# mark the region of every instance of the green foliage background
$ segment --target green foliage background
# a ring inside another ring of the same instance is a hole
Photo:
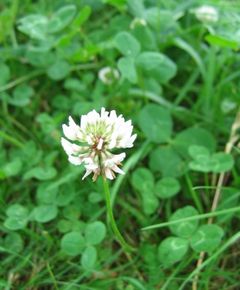
[[[72,0],[36,1],[2,0],[0,4],[0,179],[1,183],[0,190],[0,289],[61,289],[65,290],[88,289],[146,290],[159,289],[190,289],[200,251],[207,253],[198,282],[198,289],[239,289],[239,228],[240,164],[238,143],[240,120],[236,118],[240,103],[239,75],[239,47],[240,7],[238,1],[162,0]],[[106,219],[106,212],[101,182],[92,183],[92,179],[80,180],[85,168],[70,165],[60,144],[61,128],[70,114],[78,123],[81,115],[93,109],[99,110],[103,106],[133,121],[135,131],[138,135],[134,148],[128,150],[122,169],[127,173],[110,183],[112,199],[116,219],[123,235],[138,250],[134,254],[126,255],[114,238]],[[218,11],[218,22],[201,21],[196,18],[196,8],[204,4],[211,5]],[[221,194],[213,224],[208,224],[205,214],[210,212],[219,176],[223,176]],[[108,73],[107,82],[101,79],[100,70],[109,67],[119,72],[120,78]],[[235,137],[231,152],[226,152],[225,148],[231,138]],[[156,224],[144,231],[140,229]],[[231,127],[234,122],[236,131]]]

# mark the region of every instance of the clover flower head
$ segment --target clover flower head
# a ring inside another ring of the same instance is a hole
[[[215,7],[208,5],[203,5],[194,10],[194,13],[197,19],[205,23],[213,23],[218,21],[219,17],[217,9]]]
[[[111,85],[112,83],[120,78],[120,75],[118,70],[110,67],[104,67],[99,71],[98,75],[99,79],[105,84],[107,85]]]
[[[61,137],[61,143],[70,163],[77,165],[83,164],[85,166],[86,172],[83,179],[92,173],[94,182],[100,174],[111,180],[115,178],[115,173],[124,174],[124,172],[119,168],[126,155],[125,153],[115,154],[111,153],[113,149],[129,148],[133,147],[133,143],[136,138],[136,134],[132,135],[133,128],[131,120],[125,121],[122,115],[117,116],[115,109],[109,112],[102,108],[100,114],[94,110],[85,115],[82,115],[80,125],[77,125],[70,115],[69,120],[69,125],[63,124],[63,132],[66,138]]]
[[[147,26],[147,23],[145,19],[141,18],[134,18],[130,24],[130,29],[132,29],[132,30],[139,26]]]

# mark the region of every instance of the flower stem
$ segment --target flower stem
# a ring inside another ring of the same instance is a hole
[[[111,205],[110,192],[108,184],[105,178],[105,177],[102,176],[103,185],[105,197],[106,204],[107,208],[107,212],[110,223],[114,234],[116,238],[124,250],[128,252],[130,251],[134,251],[134,248],[129,245],[125,240],[118,229],[114,218],[112,209]]]

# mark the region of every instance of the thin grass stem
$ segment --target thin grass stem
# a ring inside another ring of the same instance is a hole
[[[141,229],[142,231],[156,229],[156,228],[160,228],[183,222],[197,220],[202,219],[209,218],[220,215],[228,214],[240,211],[240,206],[236,207],[233,207],[233,208],[216,211],[211,212],[203,214],[193,216],[168,222],[157,224],[145,227]]]

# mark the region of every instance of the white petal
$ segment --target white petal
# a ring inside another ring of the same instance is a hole
[[[128,139],[125,145],[125,148],[129,148],[133,147],[133,143],[135,140],[137,136],[137,134],[135,134],[131,136],[129,140]]]
[[[87,170],[92,170],[92,171],[97,169],[100,167],[98,165],[94,164],[86,164],[85,167]]]
[[[78,153],[82,151],[83,147],[81,147],[77,145],[70,142],[64,138],[62,136],[61,141],[61,143],[63,147],[63,148],[67,155],[71,155],[75,153]]]
[[[63,124],[62,126],[63,132],[66,137],[71,140],[75,140],[75,135],[72,131],[67,125]]]
[[[63,124],[62,129],[63,127],[63,132],[64,134],[68,139],[73,141],[77,139],[77,136],[80,130],[80,128],[74,121],[70,115],[69,118],[69,126],[68,126],[65,124]]]
[[[103,162],[104,167],[108,167],[110,168],[116,165],[117,164],[118,164],[124,159],[125,155],[125,153],[121,153],[123,154],[115,155],[111,154],[110,156],[106,157],[104,161]]]
[[[71,116],[69,116],[69,126],[73,128],[76,127],[74,128],[78,127],[77,124],[76,124]]]
[[[71,155],[73,153],[72,148],[72,143],[71,143],[64,138],[62,136],[61,141],[61,143],[63,147],[63,148],[67,155]]]
[[[112,167],[112,170],[116,172],[117,173],[124,175],[126,173],[124,171],[117,166],[116,165]]]
[[[82,176],[82,180],[83,180],[89,175],[92,173],[92,170],[86,170],[86,171],[83,177]]]
[[[112,149],[116,147],[117,143],[116,138],[113,136],[111,136],[111,139],[109,145],[108,143],[106,147],[109,149]]]
[[[102,148],[104,140],[101,138],[100,137],[98,144],[97,143],[97,148],[98,150],[102,150]]]
[[[93,110],[86,115],[87,117],[87,123],[88,123],[92,124],[97,122],[98,121],[100,117],[99,113],[98,113],[94,110]]]
[[[73,164],[74,165],[80,165],[82,162],[82,158],[78,157],[70,156],[68,158],[69,162]]]
[[[106,168],[105,170],[105,174],[106,178],[110,179],[111,180],[115,179],[114,178],[114,176],[112,172],[109,168]]]
[[[106,111],[104,107],[102,107],[101,110],[101,116],[103,116],[105,112]]]
[[[102,107],[101,110],[101,115],[100,113],[101,117],[102,120],[106,120],[108,118],[109,112],[104,109],[106,108]]]
[[[113,154],[113,158],[112,158],[114,162],[118,164],[122,162],[126,156],[126,153],[120,153],[122,154],[114,155]]]
[[[83,160],[85,168],[88,170],[95,170],[99,168],[99,164],[95,162],[93,158],[91,157],[85,157]]]
[[[125,122],[125,127],[129,128],[132,127],[132,123],[131,120],[129,120]]]
[[[81,118],[80,125],[81,123],[81,129],[84,131],[86,127],[87,123],[87,119],[86,115],[82,115]]]
[[[114,110],[113,109],[110,113],[109,119],[110,118],[113,122],[114,120],[114,123],[117,118],[116,111]]]

